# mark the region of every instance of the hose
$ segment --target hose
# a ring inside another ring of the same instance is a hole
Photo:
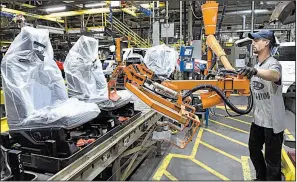
[[[223,22],[225,15],[226,8],[227,6],[226,2],[225,1],[223,5],[223,9],[222,13],[221,18],[218,25],[218,29],[217,36],[219,40],[220,38],[220,36],[221,26]]]
[[[233,74],[236,74],[237,76],[238,72],[233,70],[222,69],[218,71],[221,72]]]
[[[205,80],[209,80],[210,77],[215,77],[216,75],[217,74],[210,73],[206,75]]]
[[[213,54],[213,58],[211,62],[211,66],[210,66],[209,70],[212,70],[214,67],[216,63],[216,60],[217,58],[215,54]]]
[[[226,96],[223,91],[222,91],[218,88],[212,85],[206,84],[202,85],[200,85],[187,92],[183,97],[183,99],[184,99],[189,96],[193,93],[197,91],[197,90],[206,89],[210,89],[216,92],[227,105],[230,109],[238,114],[242,115],[247,114],[252,110],[253,104],[253,96],[251,91],[250,93],[252,94],[247,98],[249,98],[248,107],[246,110],[243,110],[239,109],[231,103],[231,102]]]

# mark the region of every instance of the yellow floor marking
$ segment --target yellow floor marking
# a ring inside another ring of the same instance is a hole
[[[4,91],[2,89],[0,92],[2,92],[0,94],[1,94],[0,98],[1,100],[0,99],[1,104],[5,105],[3,104],[5,104],[4,97]]]
[[[196,154],[198,150],[199,145],[203,132],[203,128],[200,128],[199,132],[196,139],[193,149],[190,156],[193,158],[195,158]]]
[[[221,137],[231,141],[238,144],[243,146],[248,147],[248,145],[247,144],[234,139],[220,133],[214,131],[210,129],[205,129],[207,128],[203,129],[214,134]]]
[[[6,132],[10,129],[9,128],[7,121],[7,117],[3,117],[2,119],[1,117],[1,123],[0,128],[1,134],[2,132]]]
[[[252,123],[244,121],[236,118],[228,117],[224,117],[235,121],[237,121],[248,125],[252,125],[250,124]],[[223,116],[225,115],[217,114],[219,116]]]
[[[222,123],[211,119],[208,120],[210,121],[223,126],[236,130],[240,132],[248,134],[250,132],[245,131],[235,127]]]
[[[228,178],[216,171],[206,165],[199,161],[195,159],[191,159],[191,161],[192,161],[201,167],[213,174],[219,178],[223,180],[229,180]]]
[[[213,146],[203,141],[200,141],[200,144],[204,145],[206,147],[215,151],[228,157],[240,163],[241,163],[241,160],[238,158],[228,153]]]
[[[240,105],[236,105],[235,104],[236,108],[243,110],[246,110],[248,108],[245,106]],[[225,109],[225,107],[225,106],[218,105],[220,106],[216,106],[216,108]],[[231,110],[227,105],[226,107],[229,111],[229,108]]]
[[[160,181],[164,173],[164,170],[165,172],[173,156],[171,155],[173,154],[168,154],[164,159],[162,162],[162,163],[158,169],[157,170],[154,176],[153,175],[153,180],[158,181]]]
[[[174,181],[178,181],[178,179],[176,178],[170,173],[166,170],[164,171],[164,175],[170,179],[170,180]]]
[[[289,139],[291,140],[295,140],[295,139],[294,135],[291,134],[288,129],[285,129],[284,132]]]
[[[293,164],[286,151],[282,147],[282,154],[281,159],[282,157],[282,162],[283,168],[282,166],[282,171],[285,176],[285,179],[288,181],[295,181],[296,179],[296,173],[295,175],[296,170],[294,165]],[[285,129],[284,133],[285,133],[288,138],[289,139],[294,141],[295,139],[295,137],[290,133],[288,129]]]
[[[250,167],[249,164],[249,157],[247,156],[241,156],[241,161],[242,165],[243,175],[245,181],[250,181],[252,180]]]
[[[225,110],[225,107],[223,106],[216,106],[216,108],[223,110]],[[227,108],[228,112],[229,112],[233,113],[238,114],[233,111],[228,107]],[[252,118],[253,118],[253,116],[246,114],[242,116],[246,116]],[[245,107],[244,109],[246,109]]]
[[[289,157],[287,153],[284,149],[283,147],[281,154],[282,152],[282,157],[281,155],[282,161],[282,171],[285,176],[286,181],[292,181],[290,180],[295,181],[296,179],[296,173],[295,175],[296,170],[295,167]]]
[[[160,181],[167,168],[169,164],[173,157],[174,158],[189,159],[192,157],[185,155],[179,154],[175,154],[169,153],[163,160],[161,165],[160,166],[157,170],[154,176],[153,175],[153,180],[158,181]]]

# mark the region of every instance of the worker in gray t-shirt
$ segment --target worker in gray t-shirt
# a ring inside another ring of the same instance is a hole
[[[253,39],[253,50],[257,55],[257,63],[253,68],[249,67],[244,68],[238,73],[244,76],[248,76],[251,80],[251,88],[254,100],[254,119],[250,129],[249,144],[250,157],[255,168],[256,172],[256,180],[262,181],[267,180],[271,181],[276,180],[281,180],[281,152],[283,140],[285,113],[285,108],[282,93],[281,75],[282,71],[281,65],[276,59],[271,56],[270,52],[275,43],[275,38],[273,32],[268,30],[264,30],[256,33],[249,34],[249,38]],[[265,143],[265,158],[261,150],[262,150]]]

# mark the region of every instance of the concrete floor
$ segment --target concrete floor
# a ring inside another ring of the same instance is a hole
[[[249,158],[249,152],[247,147],[250,125],[252,121],[251,113],[248,115],[231,118],[223,116],[227,115],[224,109],[218,107],[215,111],[215,116],[210,116],[209,126],[206,128],[203,124],[199,129],[199,131],[195,134],[194,139],[185,149],[179,149],[167,143],[162,144],[162,157],[157,157],[153,154],[148,157],[131,177],[130,180],[134,181],[135,180],[185,180],[250,180],[255,178],[255,174],[253,166]],[[286,115],[285,122],[288,130],[295,138],[295,116],[291,111],[286,111]],[[231,101],[237,105],[246,105],[246,100],[239,98],[233,98]]]

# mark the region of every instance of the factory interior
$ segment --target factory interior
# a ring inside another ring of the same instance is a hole
[[[207,1],[203,0],[177,1],[141,1],[129,0],[113,1],[79,0],[68,1],[60,0],[0,0],[0,9],[1,111],[0,139],[1,149],[1,181],[178,181],[198,181],[202,180],[231,181],[296,181],[296,72],[296,1],[251,1],[227,0]]]

